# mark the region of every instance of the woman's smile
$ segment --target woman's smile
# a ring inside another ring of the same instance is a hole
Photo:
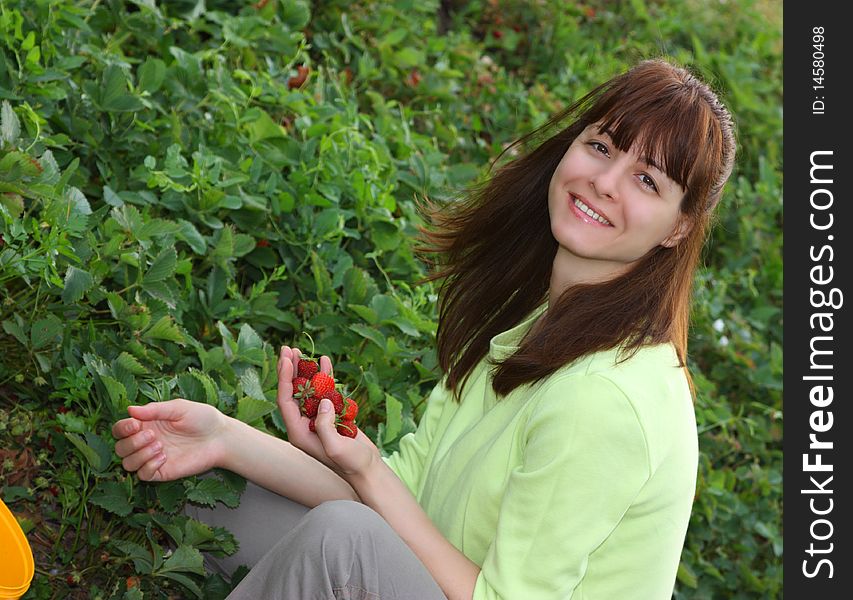
[[[591,204],[585,199],[570,193],[568,197],[569,204],[573,212],[582,222],[601,227],[613,227],[612,223],[607,218],[601,210]]]

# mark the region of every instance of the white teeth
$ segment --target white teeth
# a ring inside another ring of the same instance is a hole
[[[609,221],[594,211],[579,199],[575,197],[573,197],[574,204],[582,211],[603,224],[610,225]]]

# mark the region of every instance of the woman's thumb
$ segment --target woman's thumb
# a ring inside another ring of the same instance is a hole
[[[132,417],[142,421],[161,420],[176,420],[180,418],[183,412],[181,405],[184,401],[179,399],[160,402],[153,402],[143,405],[132,405],[128,407],[128,413]]]

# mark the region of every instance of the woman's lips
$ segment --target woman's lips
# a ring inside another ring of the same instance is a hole
[[[612,224],[606,224],[599,221],[580,209],[575,203],[575,196],[569,193],[568,200],[570,208],[579,219],[585,223],[601,227],[612,227]],[[606,219],[608,218],[599,212],[593,207],[586,202],[583,198],[578,197],[576,198]]]

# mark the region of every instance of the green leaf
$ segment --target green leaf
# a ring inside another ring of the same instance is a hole
[[[377,324],[379,320],[377,314],[373,309],[366,306],[355,304],[349,304],[348,308],[354,312],[365,321],[370,324],[373,325]]]
[[[52,343],[57,344],[61,342],[63,329],[63,323],[56,315],[51,314],[33,324],[30,334],[32,349],[38,349],[44,347]]]
[[[176,296],[168,282],[160,281],[147,282],[143,280],[142,289],[151,296],[165,303],[170,308],[174,310],[177,305],[177,300]]]
[[[187,500],[212,507],[219,501],[223,502],[228,507],[235,508],[239,503],[239,493],[224,482],[219,479],[211,477],[207,477],[194,482],[188,480],[184,482],[187,489]]]
[[[398,312],[396,301],[391,297],[385,294],[381,294],[374,297],[371,301],[370,307],[375,311],[377,318],[380,322],[392,319],[397,316]]]
[[[4,143],[0,144],[0,149],[6,145],[12,145],[17,141],[20,134],[20,122],[10,103],[5,99],[0,108],[0,139]]]
[[[77,268],[73,266],[69,266],[65,276],[64,287],[61,297],[66,304],[71,304],[81,299],[94,285],[94,280],[91,274],[86,271]]]
[[[85,434],[85,441],[81,436],[74,433],[65,432],[64,434],[72,443],[83,456],[92,468],[98,472],[103,472],[109,467],[112,459],[112,449],[98,436],[93,433],[87,431]]]
[[[146,240],[155,236],[170,235],[176,235],[180,230],[180,225],[173,221],[159,218],[155,218],[146,222],[136,231],[138,240]]]
[[[236,418],[241,421],[249,424],[253,423],[264,416],[276,410],[277,404],[265,400],[261,400],[247,396],[242,398],[238,401]]]
[[[100,105],[105,111],[124,112],[140,110],[144,106],[137,97],[133,96],[128,93],[128,84],[127,79],[122,69],[116,65],[110,65],[105,70],[101,81],[100,94]]]
[[[214,380],[206,373],[197,369],[191,368],[189,372],[201,385],[204,391],[204,395],[206,403],[215,406],[219,406],[219,390]]]
[[[24,209],[24,204],[23,197],[18,194],[12,193],[0,194],[0,205],[6,208],[14,219],[19,218]]]
[[[254,329],[248,323],[243,323],[240,329],[237,342],[238,353],[242,354],[246,351],[252,349],[263,349],[263,341]]]
[[[388,33],[380,40],[379,45],[382,46],[393,46],[397,44],[403,40],[408,34],[408,30],[404,28],[399,28],[393,30]]]
[[[165,315],[155,323],[142,335],[142,339],[146,341],[157,340],[164,340],[174,342],[182,345],[186,343],[184,337],[169,315]]]
[[[385,398],[386,418],[383,442],[388,443],[394,440],[398,435],[402,427],[402,412],[403,404],[392,395],[386,393]]]
[[[85,230],[88,223],[88,216],[93,213],[87,199],[78,188],[70,186],[64,189],[63,198],[52,201],[44,213],[46,220],[66,230],[74,236],[79,236]],[[67,174],[70,169],[65,169]]]
[[[367,297],[368,282],[369,276],[362,270],[354,266],[345,273],[343,286],[345,299],[348,303],[357,304],[362,304]]]
[[[696,575],[683,560],[679,565],[677,573],[677,578],[679,582],[690,588],[695,589],[698,587],[698,579]]]
[[[425,56],[423,52],[410,47],[405,47],[394,53],[393,60],[397,68],[406,69],[416,66],[421,65],[425,62]]]
[[[205,391],[201,382],[189,373],[183,373],[177,376],[178,387],[183,398],[197,402],[201,402],[205,400]]]
[[[177,548],[165,562],[159,573],[161,575],[167,572],[189,572],[201,575],[205,574],[202,555],[197,548],[182,545]]]
[[[115,415],[125,415],[129,404],[127,387],[125,385],[110,375],[100,374],[99,376],[107,392]]]
[[[256,245],[255,239],[251,236],[244,234],[237,234],[234,239],[233,257],[241,257],[252,251]]]
[[[166,73],[166,66],[165,62],[158,58],[150,57],[139,67],[137,74],[138,80],[138,85],[141,90],[153,93],[160,89],[165,79]]]
[[[387,351],[387,343],[383,334],[376,329],[360,324],[352,324],[348,328],[361,336],[375,343],[383,352]]]
[[[159,484],[155,487],[158,500],[165,511],[173,514],[177,512],[181,506],[182,502],[184,498],[185,490],[183,483],[179,481],[172,481]]]
[[[177,259],[177,254],[174,248],[164,248],[154,260],[148,270],[145,274],[142,282],[143,286],[150,283],[162,281],[170,277],[175,271]]]
[[[133,506],[127,488],[123,485],[115,481],[100,481],[90,497],[90,502],[122,517],[129,515],[133,511]]]
[[[207,244],[204,237],[200,234],[195,225],[188,221],[179,218],[178,222],[180,226],[178,233],[178,237],[188,244],[195,253],[203,256],[207,250]]]
[[[175,581],[179,583],[189,590],[196,598],[203,598],[203,592],[191,578],[181,573],[171,571],[162,573],[161,576]]]
[[[152,554],[149,550],[134,542],[126,540],[112,540],[111,545],[133,561],[136,572],[142,574],[150,574],[153,569]]]
[[[253,145],[264,139],[288,137],[285,129],[277,123],[264,111],[256,107],[248,110],[242,120],[250,141]]]
[[[258,374],[256,370],[252,368],[247,368],[240,377],[240,385],[245,395],[258,400],[266,400],[265,396],[263,392]]]
[[[16,314],[16,321],[6,320],[2,321],[3,329],[6,333],[16,338],[22,345],[27,346],[28,342],[28,339],[23,328],[24,321]]]
[[[108,186],[103,186],[103,198],[105,203],[111,206],[115,207],[119,207],[123,206],[124,202],[122,198],[113,190]]]
[[[310,21],[311,15],[309,6],[302,0],[293,0],[281,3],[281,19],[292,31],[296,31],[304,29]]]
[[[137,358],[127,352],[122,352],[115,360],[114,362],[134,375],[145,375],[149,371],[139,362]]]

